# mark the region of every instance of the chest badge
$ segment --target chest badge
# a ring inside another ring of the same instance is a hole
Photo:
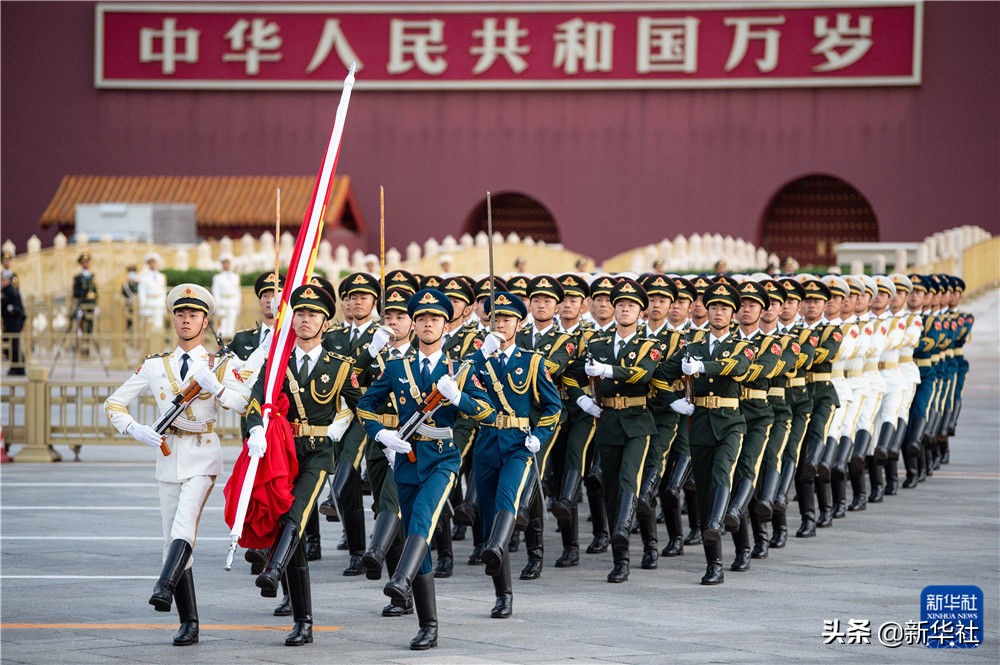
[[[159,396],[160,400],[166,400],[166,395],[162,390]]]
[[[523,368],[519,367],[515,369],[514,374],[518,376],[522,375],[524,372]]]
[[[628,353],[627,357],[629,360],[633,360],[636,358],[636,354],[633,350],[633,352]]]
[[[320,379],[321,383],[325,384],[329,383],[330,379],[329,375],[325,373],[320,377]]]

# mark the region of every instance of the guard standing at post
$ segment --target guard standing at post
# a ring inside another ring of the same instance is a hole
[[[74,277],[72,291],[75,307],[74,317],[77,321],[82,333],[88,335],[92,333],[97,310],[97,285],[93,274],[90,269],[91,257],[89,253],[84,252],[77,258],[82,271]]]

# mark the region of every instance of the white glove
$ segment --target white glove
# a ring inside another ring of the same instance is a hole
[[[374,333],[372,339],[368,347],[368,351],[372,358],[376,357],[385,346],[393,339],[394,335],[392,330],[385,326],[380,326]]]
[[[253,427],[249,430],[249,434],[247,442],[248,452],[249,456],[259,458],[263,456],[266,451],[267,445],[265,434],[263,427],[258,425]]]
[[[161,444],[162,440],[162,436],[151,427],[134,421],[125,432],[136,440],[151,447],[158,448]]]
[[[395,460],[396,452],[388,448],[384,448],[383,452],[386,458],[391,469],[394,469]]]
[[[500,335],[496,333],[488,333],[486,336],[480,349],[485,358],[491,356],[499,350],[502,342],[503,341]]]
[[[398,436],[398,431],[393,429],[382,429],[376,436],[376,441],[383,444],[385,448],[396,453],[409,453],[412,449],[410,443]]]
[[[525,446],[527,450],[533,454],[537,452],[540,448],[540,442],[538,438],[533,435],[529,434],[525,440]]]
[[[340,417],[339,414],[329,426],[328,429],[328,436],[335,442],[340,441],[353,420],[353,416],[349,411],[347,417]]]
[[[596,377],[611,378],[613,377],[613,365],[602,363],[594,361],[596,362],[587,362],[585,366],[585,370],[588,376]]]
[[[576,403],[580,409],[589,415],[596,418],[600,417],[602,413],[602,409],[597,404],[593,398],[587,395],[582,395],[576,399]]]
[[[458,387],[453,377],[444,374],[437,382],[437,390],[450,402],[456,405],[461,401],[462,391]]]
[[[705,373],[705,368],[704,363],[700,360],[682,360],[681,367],[683,373],[687,375],[692,375]]]
[[[194,380],[201,386],[203,390],[212,394],[217,395],[223,391],[223,385],[219,381],[212,370],[206,365],[200,365],[195,370],[193,374]]]
[[[670,408],[680,415],[692,415],[695,409],[695,405],[686,398],[682,398],[673,401],[670,405]]]

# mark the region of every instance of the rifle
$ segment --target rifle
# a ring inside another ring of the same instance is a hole
[[[693,377],[694,376],[682,373],[682,378],[685,388],[685,398],[693,404]],[[690,431],[692,417],[690,414],[686,416],[688,427]],[[686,352],[685,354],[687,362],[691,360],[690,353]]]
[[[171,408],[159,418],[154,425],[153,428],[157,433],[163,435],[167,428],[183,413],[185,408],[194,400],[201,391],[201,387],[196,381],[192,380],[190,384],[180,393],[173,399]],[[160,450],[164,457],[171,455],[171,449],[166,445],[165,440],[161,438]]]
[[[398,436],[407,441],[415,434],[420,427],[426,423],[441,405],[444,398],[436,386],[418,408],[416,412],[404,423],[399,427]],[[471,367],[471,361],[466,360],[460,365],[456,376],[460,376],[467,368]],[[410,462],[416,462],[416,454],[411,450],[407,455]]]
[[[592,399],[600,406],[600,396],[599,377],[593,376],[588,376],[589,385],[590,385]],[[593,356],[588,352],[587,356],[588,360],[588,364],[593,365],[594,361]]]

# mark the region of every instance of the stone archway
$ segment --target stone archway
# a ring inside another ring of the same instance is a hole
[[[506,192],[491,196],[493,227],[494,233],[499,233],[506,237],[509,233],[515,233],[521,238],[531,237],[536,241],[542,241],[546,243],[561,243],[560,232],[550,211],[536,199],[521,193],[513,192]],[[475,237],[480,231],[487,232],[487,213],[485,196],[469,214],[464,225],[463,232]]]
[[[874,211],[865,197],[846,181],[825,174],[811,174],[792,181],[782,187],[772,198],[765,210],[760,227],[759,245],[782,258],[792,256],[803,266],[829,266],[836,262],[836,245],[841,242],[877,242],[879,238],[878,224]]]

